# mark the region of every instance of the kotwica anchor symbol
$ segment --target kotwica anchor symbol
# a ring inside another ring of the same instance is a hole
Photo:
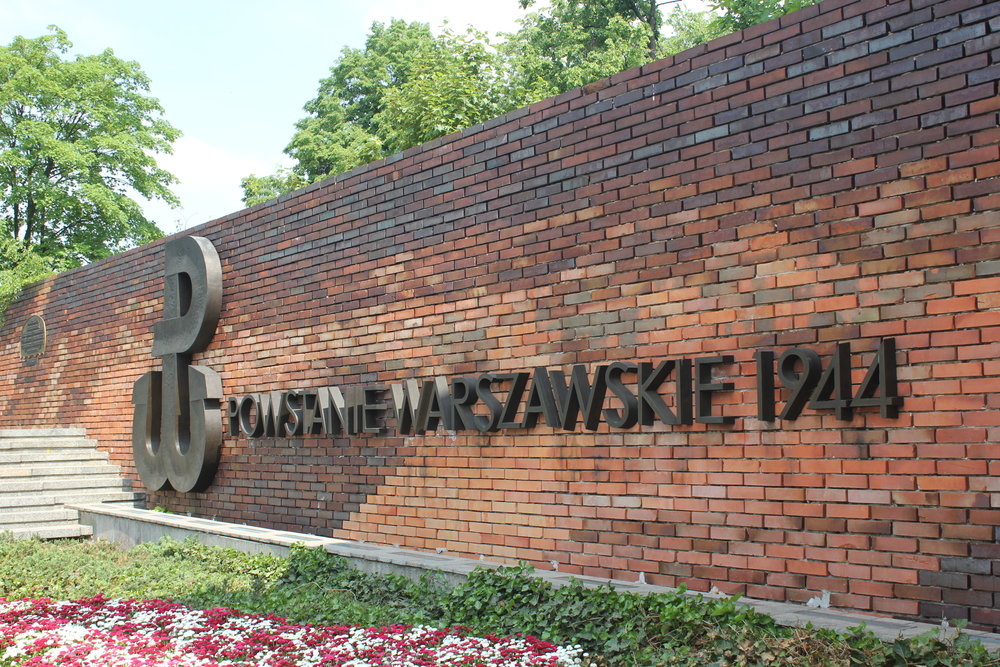
[[[154,324],[152,355],[162,357],[162,371],[149,371],[134,383],[132,401],[134,405],[132,439],[135,466],[147,490],[174,489],[181,492],[202,491],[210,485],[218,465],[222,436],[221,400],[222,385],[220,376],[210,368],[191,364],[191,354],[205,349],[215,333],[220,314],[222,293],[221,266],[215,247],[205,238],[190,236],[172,240],[165,245],[164,319]]]

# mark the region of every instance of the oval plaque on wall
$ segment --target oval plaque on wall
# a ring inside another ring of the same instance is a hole
[[[22,359],[27,360],[29,364],[35,363],[38,358],[42,356],[45,350],[46,340],[46,328],[44,320],[39,315],[32,315],[25,322],[22,328],[20,343],[20,351]]]

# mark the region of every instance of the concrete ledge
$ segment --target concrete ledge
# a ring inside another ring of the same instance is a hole
[[[110,504],[69,505],[80,512],[80,522],[93,528],[93,537],[118,542],[124,546],[155,541],[166,535],[178,540],[194,537],[201,544],[233,548],[250,553],[267,553],[284,557],[294,543],[301,543],[310,548],[320,548],[344,558],[355,568],[366,572],[403,575],[415,580],[429,571],[437,572],[449,583],[458,584],[477,567],[494,569],[504,566],[499,563],[326,537],[229,523]],[[943,630],[937,625],[832,609],[812,608],[796,604],[741,598],[740,603],[772,616],[782,625],[801,627],[808,625],[840,631],[863,624],[879,638],[891,641],[901,637],[910,637],[930,631],[956,633],[954,629]],[[533,574],[561,587],[574,579],[592,587],[610,584],[617,590],[636,593],[667,593],[674,589],[643,583],[578,576],[551,571],[536,570]],[[968,635],[980,640],[990,652],[1000,649],[1000,634],[966,630]],[[706,593],[704,597],[725,597]]]
[[[69,427],[67,428],[42,428],[20,429],[0,429],[0,438],[35,438],[58,437],[86,437],[86,429],[77,427]]]
[[[333,539],[319,536],[273,530],[160,512],[125,506],[101,503],[97,504],[77,504],[67,506],[80,512],[80,523],[93,527],[93,537],[116,542],[128,548],[144,542],[154,542],[165,536],[178,540],[194,537],[203,545],[234,548],[249,553],[266,553],[286,557],[292,544],[301,543],[310,548],[320,548]]]

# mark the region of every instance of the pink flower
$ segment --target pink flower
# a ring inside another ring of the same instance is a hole
[[[69,602],[57,602],[47,599],[0,601],[0,659],[19,659],[18,664],[35,666],[108,667],[186,667],[239,666],[290,667],[417,667],[422,665],[504,667],[579,667],[583,658],[580,647],[561,647],[526,636],[476,638],[460,627],[440,629],[397,625],[380,628],[296,625],[274,616],[250,615],[227,609],[196,610],[166,601],[107,600],[101,596]]]

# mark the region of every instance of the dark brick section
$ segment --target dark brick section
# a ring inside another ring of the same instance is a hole
[[[736,387],[716,402],[736,423],[567,433],[544,428],[484,435],[227,440],[218,478],[205,494],[155,493],[150,503],[201,516],[511,562],[520,559],[567,572],[739,593],[752,597],[803,602],[828,590],[835,605],[897,616],[966,619],[975,627],[1000,628],[1000,460],[1000,93],[1000,2],[933,0],[829,0],[814,7],[543,102],[192,230],[213,240],[223,261],[225,302],[219,331],[196,361],[220,372],[227,394],[553,367],[730,354],[736,362],[717,371]],[[134,477],[129,444],[132,382],[159,363],[150,357],[151,328],[162,312],[162,244],[156,243],[41,283],[8,311],[2,334],[0,426],[82,426]],[[856,388],[883,337],[895,337],[903,410],[895,420],[863,408],[848,423],[809,408],[796,421],[757,421],[753,351],[811,346],[827,363],[837,342],[851,342]],[[34,366],[18,357],[19,327],[35,312],[48,322],[49,347]]]

